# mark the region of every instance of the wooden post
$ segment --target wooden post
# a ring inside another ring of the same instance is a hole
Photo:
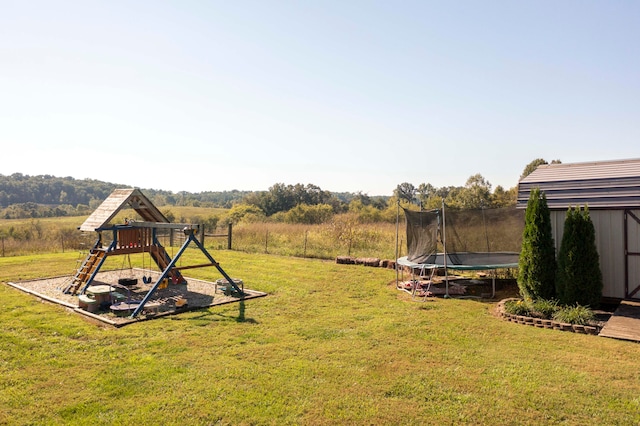
[[[204,246],[205,242],[205,228],[204,224],[200,224],[199,227],[199,235],[201,244]]]
[[[172,228],[170,229],[169,230],[169,246],[172,247],[174,246],[174,229]]]
[[[231,221],[228,225],[227,245],[227,249],[230,250],[232,249],[232,224]]]
[[[307,242],[308,230],[305,231],[304,239],[304,243],[303,258],[306,258],[307,244]]]

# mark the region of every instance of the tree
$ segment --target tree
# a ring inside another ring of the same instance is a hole
[[[514,206],[517,201],[517,187],[513,187],[506,191],[502,186],[498,185],[495,189],[491,197],[491,203],[493,207],[501,208],[502,207]]]
[[[348,212],[356,215],[360,223],[369,223],[378,222],[382,221],[382,211],[371,205],[365,205],[362,201],[358,199],[353,199],[349,204]]]
[[[285,221],[289,223],[312,224],[319,224],[329,220],[333,215],[333,210],[331,206],[327,204],[307,205],[309,204],[298,204],[297,206],[289,210],[285,215]]]
[[[468,178],[463,189],[460,192],[458,196],[459,201],[458,202],[462,208],[477,209],[483,207],[487,207],[490,205],[491,193],[491,184],[479,173]]]
[[[431,197],[435,195],[436,189],[434,186],[429,183],[421,183],[417,189],[418,198],[419,198],[422,205],[425,206],[428,202]]]
[[[569,208],[565,220],[563,236],[558,256],[558,267],[556,281],[556,291],[560,303],[567,305],[578,304],[595,308],[599,305],[602,295],[603,282],[599,262],[599,256],[595,242],[595,229],[589,215],[588,207],[583,208]]]
[[[526,177],[534,171],[535,171],[538,166],[542,165],[549,164],[547,161],[541,158],[539,158],[532,161],[528,164],[525,167],[520,177],[520,181]],[[561,161],[558,159],[551,161],[551,164],[561,164]]]
[[[545,160],[541,158],[537,158],[526,165],[520,177],[520,181],[526,177],[534,171],[540,165],[544,165],[549,163]]]
[[[301,204],[310,205],[330,204],[333,210],[337,211],[339,206],[335,197],[329,191],[323,191],[320,187],[310,184],[304,185],[300,184],[292,185],[286,185],[283,183],[276,183],[266,191],[249,194],[244,198],[244,203],[256,206],[264,212],[269,217],[280,212],[286,212]]]
[[[394,195],[395,195],[401,200],[407,201],[409,203],[413,202],[416,196],[417,191],[413,184],[405,182],[398,185],[394,191]]]
[[[356,215],[352,213],[349,213],[341,215],[335,217],[331,224],[338,245],[343,245],[344,243],[347,247],[347,253],[350,257],[352,248],[360,242],[363,232]]]
[[[522,249],[520,254],[518,276],[517,282],[522,295],[526,300],[552,299],[555,294],[555,280],[556,264],[554,243],[552,232],[550,214],[545,194],[538,188],[534,188],[530,194],[525,215],[525,227],[523,233]]]
[[[265,216],[263,211],[257,207],[253,205],[244,204],[240,203],[241,204],[235,204],[226,214],[223,221],[224,224],[232,223],[236,224],[242,221],[247,222],[254,222],[258,221],[263,220]]]
[[[423,209],[425,210],[429,210],[440,209],[442,206],[443,199],[441,196],[437,195],[433,195],[428,199],[426,203],[423,203]]]

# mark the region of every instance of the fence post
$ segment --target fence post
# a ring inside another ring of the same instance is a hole
[[[62,253],[66,252],[65,251],[64,242],[64,236],[61,235],[61,239]]]
[[[228,238],[227,245],[227,249],[230,250],[232,249],[232,225],[231,221],[228,225],[228,231],[227,240]]]
[[[307,242],[308,230],[305,230],[304,239],[304,243],[303,258],[306,258],[307,246]]]

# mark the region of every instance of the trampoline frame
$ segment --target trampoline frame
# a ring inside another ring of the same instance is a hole
[[[398,200],[398,207],[396,225],[396,264],[408,267],[413,271],[417,269],[421,269],[423,274],[425,269],[443,269],[445,273],[445,298],[449,298],[449,287],[448,270],[464,270],[468,271],[475,270],[489,270],[493,271],[500,269],[518,268],[518,263],[519,253],[513,252],[471,252],[447,253],[446,247],[446,217],[444,199],[442,202],[442,239],[443,252],[429,255],[429,258],[433,257],[435,261],[431,263],[418,263],[408,260],[408,256],[398,257],[399,251],[398,237],[399,233],[399,215],[400,205]],[[450,262],[452,256],[478,256],[481,255],[487,255],[514,256],[515,262],[500,263],[466,264],[462,263],[458,264]],[[492,274],[492,298],[495,297],[495,274]],[[398,288],[399,277],[398,274],[398,269],[396,266],[396,287]],[[443,259],[439,263],[438,259]]]

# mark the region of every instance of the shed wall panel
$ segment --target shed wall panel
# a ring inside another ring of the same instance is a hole
[[[624,214],[622,210],[605,210],[589,211],[596,235],[596,245],[600,259],[600,265],[603,281],[603,296],[613,298],[625,298],[625,292],[624,234],[623,226]],[[559,251],[564,230],[564,223],[566,216],[566,210],[551,210],[552,233],[557,255]]]
[[[611,210],[609,211],[590,211],[590,215],[596,232],[596,244],[600,259],[600,267],[603,279],[603,296],[615,298],[625,298],[625,271],[624,248],[624,212],[621,210]]]
[[[627,225],[628,231],[628,250],[631,252],[640,253],[640,225],[633,217],[629,217]],[[630,212],[638,218],[640,218],[640,210],[631,210]]]

